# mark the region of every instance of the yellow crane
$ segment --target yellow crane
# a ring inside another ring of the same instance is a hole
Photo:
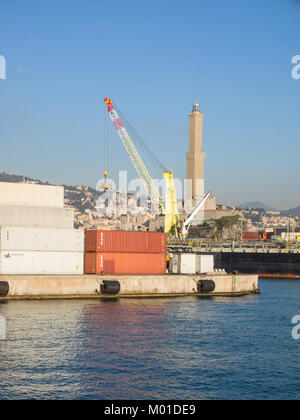
[[[162,175],[165,181],[166,186],[165,193],[165,201],[161,196],[157,187],[138,152],[114,106],[111,99],[105,98],[104,101],[106,104],[108,113],[134,166],[138,175],[143,183],[144,186],[155,210],[159,214],[163,214],[165,219],[165,232],[169,235],[179,236],[180,222],[175,188],[173,171],[165,171]]]

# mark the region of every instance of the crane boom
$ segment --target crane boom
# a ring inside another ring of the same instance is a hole
[[[158,189],[150,175],[137,150],[134,144],[130,138],[125,127],[122,122],[110,99],[106,98],[105,97],[104,101],[107,105],[108,112],[121,139],[124,146],[138,174],[143,183],[154,207],[155,211],[161,214],[164,213],[164,207],[162,198],[159,193]]]
[[[111,99],[105,98],[104,101],[107,105],[107,109],[109,114],[127,152],[140,178],[141,179],[155,210],[159,214],[164,214],[165,218],[165,232],[171,235],[175,234],[178,238],[178,230],[180,226],[179,214],[174,181],[174,176],[172,171],[165,171],[163,175],[166,185],[166,196],[164,201],[159,192],[158,188],[149,173],[127,131],[112,103]]]
[[[212,193],[210,190],[205,196],[196,206],[188,217],[183,225],[182,230],[183,237],[184,235],[185,237],[188,233],[190,225],[198,213]]]

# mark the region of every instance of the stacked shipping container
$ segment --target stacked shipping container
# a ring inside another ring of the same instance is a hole
[[[0,251],[0,274],[11,275],[66,275],[83,274],[83,262],[84,260],[82,252],[65,252],[15,251]]]
[[[139,232],[111,231],[86,231],[85,238],[85,274],[140,274],[151,275],[166,274],[166,268],[167,236],[163,233]]]
[[[46,228],[73,229],[74,223],[74,209],[60,208],[34,207],[18,206],[6,206],[1,205],[1,196],[0,199],[0,226],[12,226],[29,227]]]
[[[22,227],[9,227],[5,226],[0,228],[0,250],[4,251],[8,251],[12,250],[17,251],[31,251],[64,252],[84,252],[84,232],[73,229],[26,228]]]
[[[32,275],[39,274],[60,275],[83,274],[84,256],[84,235],[83,231],[74,230],[74,218],[73,209],[64,209],[64,191],[63,187],[46,186],[26,184],[0,183],[0,274],[24,274]]]

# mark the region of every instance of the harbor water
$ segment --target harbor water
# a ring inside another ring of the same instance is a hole
[[[300,395],[300,341],[292,339],[292,318],[300,313],[300,280],[265,279],[260,281],[261,294],[238,298],[202,298],[190,297],[167,299],[58,300],[48,301],[9,301],[0,303],[0,315],[6,319],[7,340],[0,342],[0,399],[298,399]]]

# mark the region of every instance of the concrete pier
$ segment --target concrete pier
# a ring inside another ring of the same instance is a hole
[[[98,276],[94,275],[54,276],[0,276],[0,300],[11,300],[18,299],[22,300],[39,299],[81,299],[118,297],[122,298],[153,297],[166,297],[187,296],[191,295],[198,296],[239,296],[259,292],[258,275],[231,275],[217,274],[216,273],[204,275],[170,275],[148,276]],[[118,281],[120,285],[120,290],[117,295],[105,294],[101,294],[101,285],[104,280],[109,281]],[[215,285],[214,291],[210,292],[199,293],[198,283],[202,280],[212,280]]]

